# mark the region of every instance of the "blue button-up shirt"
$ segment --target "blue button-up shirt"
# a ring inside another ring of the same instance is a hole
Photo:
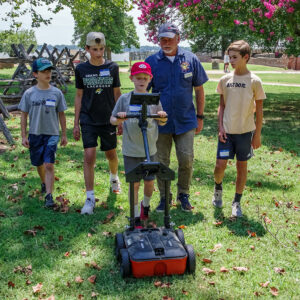
[[[162,50],[148,57],[145,61],[151,65],[153,78],[149,86],[149,90],[152,86],[152,92],[161,92],[160,100],[164,110],[168,115],[168,123],[164,126],[159,126],[159,133],[172,133],[178,135],[193,129],[197,128],[197,121],[195,109],[193,101],[193,87],[202,86],[208,79],[206,73],[197,57],[192,53],[178,47],[177,53],[173,62],[169,60]]]

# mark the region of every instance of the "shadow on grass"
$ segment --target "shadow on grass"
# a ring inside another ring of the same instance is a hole
[[[243,217],[239,218],[235,218],[231,217],[227,218],[224,215],[222,208],[216,208],[215,206],[214,211],[214,217],[217,222],[222,222],[221,224],[216,227],[221,228],[225,226],[227,227],[231,234],[242,237],[247,237],[251,236],[251,232],[252,233],[259,237],[263,236],[267,233],[266,232],[262,224],[261,223],[249,218],[244,214]]]

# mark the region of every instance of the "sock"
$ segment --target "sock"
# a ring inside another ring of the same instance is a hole
[[[94,200],[95,199],[94,190],[90,190],[92,191],[86,191],[86,194],[87,198],[92,199],[90,200]]]
[[[135,218],[138,217],[140,217],[139,207],[138,203],[137,205],[134,205],[134,214]]]
[[[118,174],[117,173],[115,174],[110,173],[110,181],[113,181],[118,179]]]
[[[215,189],[218,190],[222,190],[222,182],[220,183],[219,184],[215,182]]]
[[[151,197],[146,197],[148,196],[144,195],[143,204],[144,207],[146,207],[150,206],[150,201]]]
[[[235,197],[233,201],[234,202],[240,202],[242,195],[242,194],[235,193]]]

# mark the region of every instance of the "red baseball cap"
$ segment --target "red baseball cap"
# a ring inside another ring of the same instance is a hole
[[[152,79],[153,76],[151,71],[151,67],[148,63],[144,62],[137,62],[135,63],[134,63],[131,69],[131,75],[135,75],[140,73],[144,73],[150,75]]]

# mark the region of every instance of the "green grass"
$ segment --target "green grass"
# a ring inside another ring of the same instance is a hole
[[[67,120],[69,143],[66,148],[58,148],[55,169],[59,181],[55,181],[55,196],[61,195],[70,201],[70,210],[65,214],[44,209],[42,197],[36,191],[40,186],[36,171],[31,167],[28,150],[21,146],[18,113],[6,122],[16,141],[16,145],[0,155],[0,210],[4,216],[0,218],[0,299],[30,299],[47,298],[54,294],[56,299],[78,299],[80,294],[86,299],[91,299],[92,292],[99,293],[98,299],[162,299],[165,295],[177,299],[256,299],[255,292],[259,293],[262,299],[273,299],[269,287],[276,287],[279,291],[278,299],[298,299],[300,293],[299,276],[299,211],[295,208],[300,206],[299,200],[300,188],[299,182],[300,148],[299,120],[300,98],[299,88],[274,86],[266,86],[267,99],[264,104],[263,146],[255,152],[255,157],[250,160],[247,185],[242,202],[245,218],[234,222],[229,218],[231,203],[234,193],[235,170],[234,162],[229,164],[224,181],[224,207],[222,211],[214,210],[211,205],[213,186],[213,173],[217,140],[217,109],[219,96],[215,92],[216,82],[209,82],[205,85],[206,101],[204,131],[195,138],[195,154],[194,173],[191,188],[191,202],[195,207],[192,214],[185,213],[175,207],[171,208],[172,221],[176,226],[185,225],[185,240],[194,246],[197,257],[197,268],[194,276],[190,275],[139,279],[130,278],[123,280],[120,276],[117,263],[113,253],[115,233],[123,231],[127,222],[128,210],[127,187],[124,174],[120,173],[124,192],[117,197],[109,192],[107,161],[99,150],[95,167],[96,195],[99,200],[93,216],[81,216],[77,211],[82,207],[85,197],[82,164],[83,155],[82,144],[72,139],[75,88],[71,85],[66,96],[68,105]],[[157,190],[151,201],[150,219],[162,226],[162,216],[154,211],[160,197]],[[127,73],[121,73],[122,91],[127,92],[133,88]],[[32,275],[13,271],[18,266],[25,267],[32,264]],[[27,236],[24,231],[43,225],[44,230],[37,230],[36,236]],[[156,288],[153,283],[158,280],[172,285],[168,288]],[[233,270],[236,265],[250,268],[247,272],[241,274]],[[124,171],[121,152],[121,138],[119,138],[118,151],[120,159],[120,171]],[[205,266],[216,271],[215,275],[207,276],[202,270]],[[43,284],[41,292],[34,295],[32,287],[39,283]],[[177,163],[173,148],[171,168],[176,170]],[[106,224],[101,223],[111,211],[115,216]],[[97,275],[95,286],[86,280],[90,275]],[[265,214],[271,221],[266,230],[262,219]],[[97,270],[87,266],[93,260],[102,268]],[[219,242],[223,246],[213,254],[209,251]],[[277,267],[284,269],[282,276],[273,270]],[[268,288],[262,288],[259,283],[270,281]],[[85,280],[80,284],[75,282],[77,275]],[[220,273],[221,266],[229,269],[229,273]],[[212,264],[204,264],[203,258],[212,259]],[[172,191],[176,194],[176,180],[172,185]],[[106,202],[107,208],[100,205],[102,201]],[[111,232],[112,236],[104,236],[105,232]],[[8,282],[13,282],[14,287],[9,287]],[[223,222],[218,226],[214,225],[218,221]],[[277,236],[278,242],[270,233]],[[256,233],[252,237],[248,232]],[[26,280],[32,282],[28,286]]]

